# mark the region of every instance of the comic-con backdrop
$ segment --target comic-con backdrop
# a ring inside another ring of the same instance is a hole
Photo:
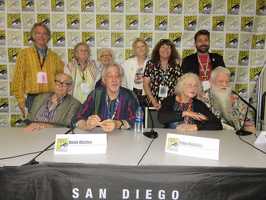
[[[266,56],[265,46],[266,24],[266,0],[124,0],[17,0],[0,0],[0,126],[21,126],[21,113],[13,96],[10,86],[14,70],[17,55],[21,49],[28,47],[32,44],[30,37],[30,30],[35,22],[45,22],[52,32],[52,38],[48,46],[58,53],[65,63],[71,60],[73,56],[73,46],[78,42],[83,41],[89,44],[92,50],[92,58],[97,59],[97,50],[103,47],[110,47],[115,51],[116,61],[120,63],[132,56],[131,44],[134,39],[140,36],[146,40],[151,50],[158,41],[163,38],[170,39],[175,43],[176,47],[182,58],[195,52],[193,35],[200,29],[208,29],[211,33],[211,51],[223,55],[225,63],[232,73],[231,78],[235,91],[247,100],[252,96],[253,106],[257,105],[256,92],[256,84]]]

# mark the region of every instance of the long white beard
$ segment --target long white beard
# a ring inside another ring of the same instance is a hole
[[[223,92],[219,91],[219,88],[215,86],[212,86],[211,89],[213,96],[214,94],[215,103],[217,107],[220,112],[221,118],[223,118],[227,121],[231,123],[233,118],[233,113],[231,101],[231,95],[232,87],[230,86]]]

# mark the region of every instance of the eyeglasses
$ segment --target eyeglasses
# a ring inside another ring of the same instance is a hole
[[[61,86],[66,87],[70,85],[70,83],[62,82],[58,80],[55,80],[55,84],[58,86],[63,85]]]
[[[112,56],[112,54],[104,54],[102,55],[101,56],[101,57],[105,58],[109,58],[107,57],[111,58]]]
[[[115,78],[116,79],[120,79],[121,77],[121,75],[119,74],[113,75],[109,74],[105,76],[106,78],[110,80]]]
[[[199,87],[196,85],[188,84],[184,84],[190,88],[194,88],[197,89]]]

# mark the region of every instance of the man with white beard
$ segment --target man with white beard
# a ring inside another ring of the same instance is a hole
[[[138,100],[136,95],[133,91],[123,87],[121,87],[121,77],[124,75],[122,67],[118,64],[112,62],[106,65],[105,65],[102,71],[102,82],[105,84],[98,87],[90,93],[78,112],[72,119],[73,126],[84,130],[91,130],[97,127],[101,127],[104,132],[112,132],[117,129],[132,129],[134,125],[135,117],[136,110],[138,109]]]
[[[237,95],[232,93],[232,88],[230,84],[230,74],[231,74],[230,70],[224,67],[220,66],[216,68],[211,72],[210,81],[210,85],[212,86],[201,94],[199,94],[197,98],[203,101],[221,121],[224,129],[231,130],[239,130],[244,126],[244,130],[251,131],[256,131],[252,114],[251,114],[249,110],[246,116],[248,105],[243,101]]]

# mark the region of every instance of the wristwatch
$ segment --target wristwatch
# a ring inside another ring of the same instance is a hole
[[[120,125],[119,130],[122,130],[124,128],[124,124],[122,120],[120,120],[121,124],[121,127]]]

